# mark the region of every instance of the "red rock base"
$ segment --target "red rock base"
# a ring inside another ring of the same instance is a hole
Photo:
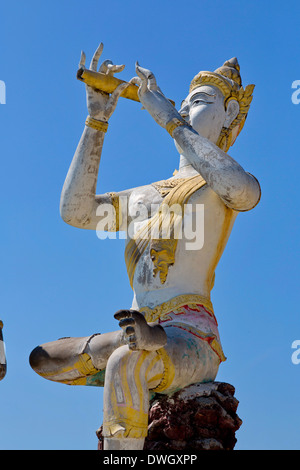
[[[171,395],[158,394],[150,401],[148,435],[145,441],[144,450],[153,450],[196,451],[203,450],[233,450],[237,441],[235,434],[243,423],[236,413],[239,401],[234,397],[235,389],[231,384],[216,382],[211,382],[204,384],[196,384],[185,388]],[[98,449],[103,449],[102,426],[96,433],[99,440]]]

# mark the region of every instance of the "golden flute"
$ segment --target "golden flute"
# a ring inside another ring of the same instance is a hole
[[[126,82],[117,78],[113,76],[98,72],[82,68],[77,71],[77,79],[94,88],[107,93],[112,93],[117,87],[119,85]],[[134,84],[129,84],[129,86],[122,92],[120,96],[129,99],[139,102],[138,90],[138,86]],[[174,101],[170,100],[169,101],[175,106]]]

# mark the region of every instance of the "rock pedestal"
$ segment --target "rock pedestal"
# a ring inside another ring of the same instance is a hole
[[[235,433],[243,423],[236,413],[239,401],[234,397],[235,390],[233,386],[227,383],[211,382],[211,383],[191,385],[170,396],[164,395],[158,395],[150,402],[148,434],[145,443],[145,450],[175,450],[179,451],[217,450],[233,450],[236,443]]]
[[[202,384],[194,384],[179,391],[170,396],[161,394],[157,394],[150,402],[149,415],[148,435],[145,440],[144,449],[148,451],[160,450],[189,451],[212,450],[233,450],[237,441],[235,434],[243,423],[236,413],[239,401],[234,397],[235,389],[231,384],[216,382],[211,382]],[[96,432],[99,440],[98,449],[103,449],[101,428]]]

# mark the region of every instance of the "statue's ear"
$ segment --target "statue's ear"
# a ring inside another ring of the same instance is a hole
[[[231,99],[233,100],[230,100],[227,106],[226,113],[225,121],[223,127],[228,128],[229,128],[231,124],[237,116],[239,112],[239,103],[235,100]]]

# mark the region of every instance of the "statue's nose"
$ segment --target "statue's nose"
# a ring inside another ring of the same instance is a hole
[[[183,119],[189,123],[189,110],[187,105],[185,106],[183,106],[179,111],[179,113]]]

